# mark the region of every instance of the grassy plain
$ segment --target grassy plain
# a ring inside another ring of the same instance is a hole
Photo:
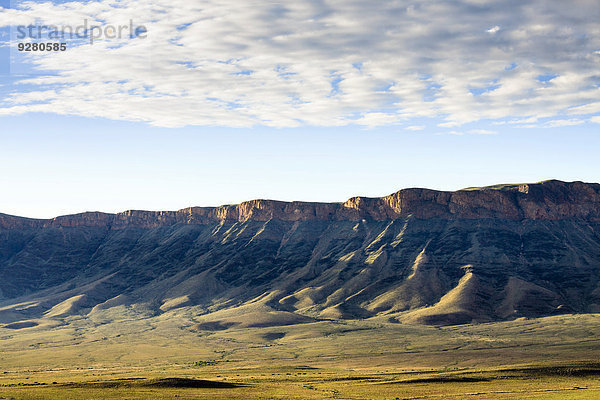
[[[600,315],[568,315],[507,322],[440,327],[401,324],[382,319],[316,322],[284,326],[270,326],[207,331],[198,329],[193,313],[179,311],[143,319],[122,317],[112,320],[77,317],[22,329],[0,329],[0,399],[402,399],[598,399],[600,393]]]

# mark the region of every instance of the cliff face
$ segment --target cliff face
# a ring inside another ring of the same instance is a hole
[[[600,184],[576,182],[547,181],[536,184],[508,185],[449,192],[421,189],[406,189],[382,198],[353,197],[344,203],[325,203],[285,202],[269,200],[254,200],[235,205],[216,207],[192,207],[177,211],[127,211],[117,214],[94,212],[59,217],[49,220],[39,220],[15,217],[0,214],[0,227],[7,229],[21,228],[68,227],[109,227],[115,229],[127,227],[141,227],[145,228],[183,224],[210,224],[222,222],[266,221],[272,219],[284,221],[356,221],[364,219],[378,221],[392,220],[409,216],[425,219],[433,218],[464,219],[493,218],[511,220],[549,220],[582,219],[600,222]]]
[[[568,312],[600,312],[600,185],[551,181],[538,184],[504,186],[448,192],[409,188],[381,199],[355,197],[342,204],[330,204],[255,200],[238,205],[213,208],[191,208],[173,212],[130,211],[118,214],[90,213],[39,220],[0,215],[0,324],[33,319],[83,317],[121,307],[133,311],[139,304],[157,314],[188,306],[199,315],[261,301],[265,308],[301,318],[364,318],[384,316],[406,322],[446,324],[507,319],[522,316],[537,316]]]

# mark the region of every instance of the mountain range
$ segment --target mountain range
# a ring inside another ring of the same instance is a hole
[[[231,327],[285,325],[320,320],[383,318],[390,322],[441,325],[485,322],[568,313],[600,313],[600,184],[551,180],[533,184],[500,185],[449,192],[421,189],[406,189],[382,198],[353,197],[344,203],[318,203],[259,200],[219,207],[192,207],[177,211],[128,211],[117,214],[91,212],[48,219],[32,219],[0,214],[0,327],[22,329],[52,323],[68,323],[70,318],[95,318],[117,312],[139,318],[185,312],[195,316],[197,330],[222,330]]]

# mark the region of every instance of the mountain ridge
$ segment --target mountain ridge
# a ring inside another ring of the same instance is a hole
[[[549,180],[531,184],[511,184],[447,191],[418,188],[403,189],[390,195],[377,198],[357,196],[340,203],[303,202],[299,201],[290,202],[260,199],[247,201],[236,205],[226,205],[215,207],[189,207],[176,211],[154,211],[130,210],[119,213],[90,212],[61,216],[50,219],[37,219],[0,214],[0,227],[7,228],[28,227],[35,228],[55,226],[71,227],[84,226],[108,226],[112,228],[127,226],[152,227],[165,226],[179,223],[188,224],[207,224],[226,221],[265,221],[272,219],[287,221],[308,221],[312,220],[331,221],[357,221],[363,219],[382,221],[412,216],[419,218],[463,218],[467,219],[492,218],[515,220],[531,219],[538,220],[556,220],[577,218],[600,221],[600,184],[577,181],[569,182]]]
[[[32,329],[81,318],[97,321],[113,318],[139,318],[183,312],[193,316],[194,325],[206,330],[240,326],[299,323],[327,319],[384,318],[399,322],[441,325],[480,322],[578,312],[600,312],[600,185],[577,182],[546,181],[538,184],[504,185],[488,188],[446,192],[410,188],[382,198],[355,197],[344,203],[310,203],[257,200],[234,206],[188,209],[178,212],[131,211],[119,214],[88,213],[47,220],[32,220],[0,215],[0,324],[19,329]]]

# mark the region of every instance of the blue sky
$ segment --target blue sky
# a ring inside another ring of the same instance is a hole
[[[3,42],[0,55],[12,70],[0,70],[0,184],[5,189],[0,199],[0,212],[35,217],[47,217],[89,210],[116,212],[128,209],[177,209],[189,206],[231,204],[255,198],[318,201],[343,201],[353,195],[382,196],[408,186],[452,190],[470,186],[549,179],[600,181],[598,128],[600,123],[600,31],[597,23],[600,12],[594,1],[576,0],[573,6],[560,1],[500,2],[478,0],[417,2],[382,1],[378,8],[359,1],[256,2],[242,7],[234,1],[213,0],[204,2],[123,0],[80,2],[16,2],[0,11],[0,27],[14,37]],[[148,38],[100,38],[92,45],[84,40],[70,41],[66,52],[31,54],[16,53],[16,27],[36,24],[76,26],[85,20],[102,28],[130,23],[147,28]],[[13,58],[6,59],[9,47]]]

